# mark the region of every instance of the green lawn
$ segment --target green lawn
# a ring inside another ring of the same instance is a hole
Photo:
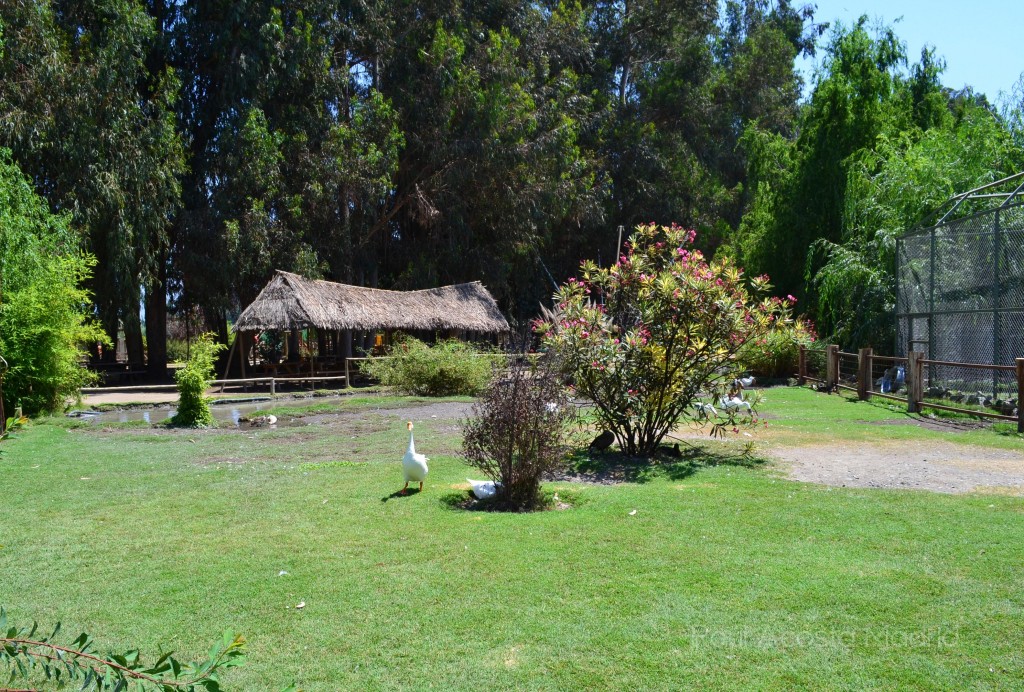
[[[155,653],[161,644],[198,659],[226,627],[242,632],[249,640],[249,662],[223,676],[226,689],[272,691],[294,681],[305,690],[418,688],[663,689],[686,687],[775,688],[1021,688],[1024,684],[1024,500],[1012,497],[830,488],[785,481],[771,465],[677,465],[642,475],[646,482],[613,486],[553,484],[574,507],[522,516],[452,509],[453,488],[475,474],[457,458],[459,439],[452,421],[427,418],[417,423],[417,448],[433,458],[425,493],[391,499],[401,484],[400,459],[407,441],[402,421],[368,412],[344,427],[198,431],[70,429],[62,424],[38,424],[4,446],[0,464],[0,597],[13,623],[63,621],[66,631],[86,629],[105,647]],[[773,417],[759,444],[836,441],[839,449],[882,434],[1020,448],[1022,440],[987,430],[953,435],[905,426],[869,426],[849,421],[902,416],[900,410],[801,390],[772,389],[762,409]]]

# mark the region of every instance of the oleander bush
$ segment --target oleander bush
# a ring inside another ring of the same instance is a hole
[[[716,402],[741,371],[736,358],[746,345],[765,339],[777,325],[788,322],[792,298],[772,297],[767,276],[749,278],[727,258],[708,261],[693,245],[695,232],[678,226],[639,225],[616,264],[603,268],[590,261],[582,264],[580,278],[572,278],[555,293],[555,310],[536,325],[546,346],[558,356],[581,397],[594,403],[594,414],[602,429],[613,433],[621,450],[632,456],[654,456],[663,438],[678,424],[699,414],[694,405],[704,396]]]

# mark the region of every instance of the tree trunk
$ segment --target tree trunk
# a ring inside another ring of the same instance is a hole
[[[145,362],[143,337],[138,305],[133,305],[124,313],[123,325],[127,355],[130,369],[137,369],[143,367]]]
[[[147,290],[146,299],[146,317],[147,351],[148,358],[147,366],[150,376],[161,379],[167,376],[167,312],[166,289],[167,272],[166,267],[166,257],[161,256],[157,276]]]

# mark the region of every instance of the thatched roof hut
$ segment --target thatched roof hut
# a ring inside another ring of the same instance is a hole
[[[507,332],[510,328],[492,296],[479,282],[475,282],[414,291],[393,291],[347,285],[321,280],[310,280],[293,273],[277,271],[252,304],[243,311],[234,325],[235,332],[302,329],[311,327],[324,330],[407,330],[440,331],[461,330],[485,333]]]

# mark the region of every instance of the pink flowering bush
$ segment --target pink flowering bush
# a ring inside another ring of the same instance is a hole
[[[740,371],[736,357],[748,342],[766,338],[776,323],[789,321],[790,300],[766,296],[770,286],[766,276],[749,279],[727,259],[708,262],[692,245],[696,232],[676,226],[648,225],[637,226],[617,264],[603,269],[590,262],[582,263],[580,279],[570,279],[555,295],[555,319],[534,324],[547,346],[558,353],[579,395],[593,401],[599,424],[614,434],[621,449],[631,455],[653,456],[665,435],[680,422],[699,415],[693,404],[700,397],[717,401]]]

